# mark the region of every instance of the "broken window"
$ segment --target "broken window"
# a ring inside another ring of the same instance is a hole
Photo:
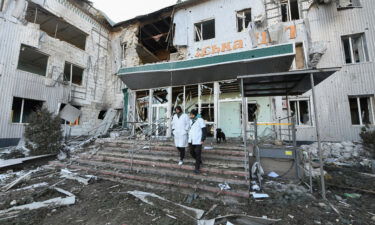
[[[252,103],[248,104],[248,109],[247,107],[248,115],[248,122],[255,122],[255,121],[257,114],[258,108],[258,104],[256,103]]]
[[[66,121],[63,119],[61,119],[61,124],[67,124],[71,126],[76,126],[80,125],[81,117],[82,116],[79,116],[76,121],[73,122],[73,123]],[[59,112],[61,112],[64,108],[67,105],[63,103],[60,106]],[[81,106],[73,105],[71,105],[79,110],[81,110]]]
[[[206,104],[201,104],[201,115],[204,120],[210,122],[214,122],[214,104],[208,104],[204,103]],[[197,106],[198,108],[198,105]]]
[[[126,56],[126,52],[127,44],[126,42],[124,43],[122,43],[121,46],[121,59],[124,60],[125,60]]]
[[[12,110],[12,114],[11,118],[13,123],[27,123],[29,122],[29,118],[32,112],[34,112],[42,108],[43,104],[43,101],[34,100],[15,97],[13,99]]]
[[[311,116],[311,112],[310,101],[308,100],[291,100],[289,101],[291,114],[292,116],[296,116],[296,125],[305,125],[312,126]]]
[[[32,47],[28,46],[22,44],[21,47],[19,56],[18,67],[16,67],[20,70],[36,74],[43,76],[47,75],[46,74],[49,56],[44,54]]]
[[[374,124],[375,120],[374,115],[375,114],[374,107],[374,97],[364,96],[362,97],[349,97],[349,103],[351,116],[352,124],[355,125],[359,125]]]
[[[137,121],[141,121],[145,122],[148,121],[149,107],[149,91],[147,90],[143,91],[137,91],[136,94],[136,109],[137,115],[135,119]]]
[[[362,34],[357,34],[345,36],[342,36],[342,42],[344,50],[345,63],[348,64],[365,62],[369,61],[367,46],[365,37],[364,33],[360,33]]]
[[[340,9],[345,9],[350,8],[361,7],[361,5],[360,0],[337,0],[337,8]]]
[[[280,5],[281,9],[282,22],[293,21],[291,20],[296,20],[300,19],[299,10],[298,0],[283,0]]]
[[[103,120],[104,120],[107,110],[102,110],[99,112],[98,119]]]
[[[199,41],[206,40],[210,39],[215,38],[215,20],[213,19],[214,20],[210,20],[199,23],[194,24],[195,30],[195,41]]]
[[[246,30],[251,21],[251,9],[247,9],[237,12],[237,26],[238,32],[242,32],[242,31]]]
[[[70,86],[71,84],[75,84],[81,86],[82,84],[83,79],[83,75],[84,69],[67,62],[65,62],[64,73],[64,80],[65,82],[69,82]]]
[[[140,25],[139,34],[139,42],[136,47],[136,50],[143,64],[158,62],[170,59],[170,53],[176,52],[176,48],[174,47],[172,42],[173,38],[173,25],[171,15],[160,15],[156,20],[150,17],[150,21],[145,21]]]
[[[61,40],[71,44],[83,50],[85,50],[87,34],[82,31],[74,26],[68,23],[64,20],[54,15],[48,11],[37,5],[29,1],[27,12],[25,18],[28,22],[33,23],[39,24],[41,30],[45,32],[50,36]]]
[[[3,7],[4,7],[5,0],[0,0],[0,11],[3,11]]]

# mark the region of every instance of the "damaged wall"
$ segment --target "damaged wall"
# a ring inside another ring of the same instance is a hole
[[[0,96],[1,113],[0,122],[0,139],[21,138],[24,128],[23,124],[15,124],[11,122],[13,97],[38,100],[43,101],[45,106],[52,112],[57,112],[60,103],[68,103],[71,99],[73,105],[78,105],[82,107],[83,114],[80,126],[73,127],[72,134],[80,134],[84,133],[100,122],[97,117],[101,107],[92,107],[91,104],[103,105],[106,90],[105,83],[110,70],[108,54],[108,40],[109,30],[104,26],[67,1],[63,0],[49,0],[43,1],[37,0],[33,2],[78,28],[87,34],[86,45],[86,50],[84,51],[72,45],[48,35],[39,29],[39,25],[27,22],[24,18],[28,3],[24,1],[7,1],[5,10],[0,13],[0,40],[5,44],[0,46],[0,63],[2,69],[0,79],[0,88],[4,94]],[[30,46],[48,56],[47,72],[45,77],[17,69],[22,44]],[[71,63],[84,69],[82,85],[68,85],[62,82],[65,62]],[[18,12],[22,7],[22,13]],[[71,97],[69,97],[72,88]]]

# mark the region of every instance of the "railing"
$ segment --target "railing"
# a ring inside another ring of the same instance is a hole
[[[161,119],[149,124],[151,123],[141,122],[127,122],[131,127],[132,132],[129,136],[124,138],[133,140],[132,149],[130,150],[131,162],[130,170],[134,169],[133,168],[134,155],[140,150],[144,149],[148,149],[150,151],[152,150],[152,146],[155,142],[155,140],[159,140],[161,138],[158,134],[166,134],[168,128],[167,124],[168,120],[166,119]],[[147,145],[143,144],[142,140],[146,140]]]

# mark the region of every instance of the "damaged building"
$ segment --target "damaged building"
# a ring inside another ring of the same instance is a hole
[[[117,110],[116,122],[121,122],[124,128],[133,129],[135,124],[158,124],[156,136],[171,137],[171,120],[174,106],[181,105],[186,112],[196,108],[208,125],[209,137],[215,137],[217,128],[222,129],[228,138],[242,138],[244,122],[251,126],[255,121],[266,124],[274,121],[289,122],[284,119],[294,115],[297,141],[316,141],[315,107],[321,124],[320,130],[323,141],[358,141],[361,127],[375,124],[375,82],[373,58],[374,40],[371,18],[373,7],[368,0],[315,1],[311,0],[242,0],[180,1],[174,5],[155,12],[115,24],[87,1],[53,0],[0,0],[0,89],[3,93],[0,97],[0,146],[15,145],[21,137],[30,113],[39,107],[45,106],[57,115],[67,104],[80,110],[80,116],[74,121],[62,121],[66,132],[73,136],[86,135],[101,124],[108,109]],[[268,81],[268,89],[258,84],[248,85],[250,89],[245,91],[249,96],[243,104],[238,76],[341,67],[339,71],[317,85],[316,90],[318,104],[314,107],[310,91],[303,94],[287,91],[295,88],[295,82],[281,84],[277,81]],[[288,139],[287,127],[280,128],[272,125],[260,126],[259,135]],[[243,118],[243,111],[247,111],[247,118]]]

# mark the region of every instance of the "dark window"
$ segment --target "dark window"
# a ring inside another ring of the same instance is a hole
[[[61,40],[71,44],[85,51],[86,44],[86,40],[87,36],[84,32],[60,18],[54,15],[48,11],[37,5],[29,1],[28,7],[25,18],[29,23],[35,23],[40,25],[40,30],[44,31],[50,36]]]
[[[23,45],[21,45],[20,54],[19,53],[18,69],[24,71],[36,74],[43,76],[47,75],[46,74],[48,62],[48,56],[40,52],[34,48],[29,46]]]
[[[208,20],[210,21],[200,22],[202,23],[197,23],[193,26],[195,26],[195,41],[199,41],[206,40],[210,39],[215,38],[215,20]]]
[[[290,12],[291,20],[296,20],[300,19],[299,11],[298,0],[290,0],[290,8],[291,14]]]
[[[344,50],[345,62],[346,64],[357,63],[365,62],[369,61],[367,45],[366,40],[364,33],[360,33],[362,34],[355,34],[346,36],[342,36],[342,42]]]
[[[359,125],[374,124],[374,119],[375,121],[374,115],[375,111],[374,110],[374,98],[372,97],[349,97],[349,103],[351,116],[351,120],[353,125]]]
[[[201,115],[204,120],[210,122],[214,122],[214,104],[201,104]],[[195,106],[198,108],[198,105]]]
[[[82,85],[84,69],[67,62],[65,62],[64,73],[64,81],[67,82],[78,85]]]
[[[299,10],[298,0],[285,0],[280,4],[281,10],[282,22],[288,22],[286,21],[296,20],[300,19]]]
[[[103,110],[99,112],[98,119],[103,120],[104,120],[105,116],[107,111],[105,110]]]
[[[126,54],[127,43],[122,43],[121,46],[121,54],[122,60],[125,60]]]
[[[252,104],[248,104],[248,121],[251,122],[255,122],[256,116],[257,116],[256,113],[258,109],[258,105],[255,103],[250,103]]]
[[[281,10],[282,22],[286,22],[289,21],[289,15],[288,4],[286,3],[282,3],[281,6]]]
[[[311,115],[309,100],[293,100],[295,101],[290,101],[290,106],[291,114],[292,116],[296,116],[296,124],[299,125],[307,125],[312,126]]]
[[[0,11],[4,10],[3,9],[5,0],[0,0]]]
[[[15,123],[27,123],[29,122],[29,118],[32,112],[34,112],[42,108],[43,104],[43,101],[34,100],[15,97],[13,98],[12,111],[12,122]]]
[[[246,30],[249,24],[252,20],[251,19],[251,9],[247,9],[237,12],[237,28],[238,32],[242,32],[242,31]]]

